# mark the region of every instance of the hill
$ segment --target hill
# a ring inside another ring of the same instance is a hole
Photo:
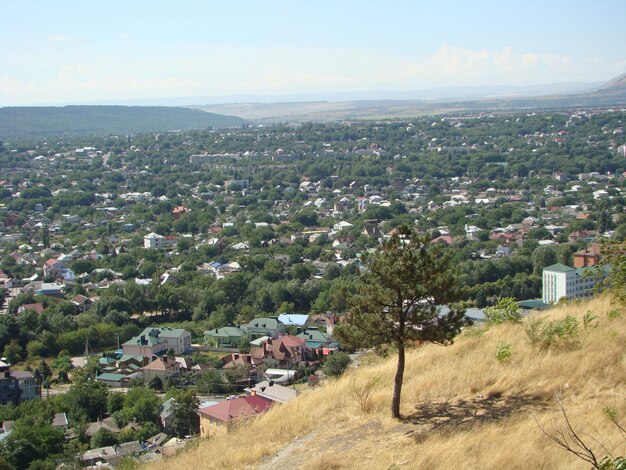
[[[245,121],[241,118],[185,108],[140,106],[67,106],[63,107],[8,107],[0,108],[0,139],[18,139],[61,136],[123,134],[175,130],[205,129],[211,127],[240,127]]]
[[[597,88],[583,92],[555,94],[537,96],[517,95],[463,99],[409,100],[404,99],[388,100],[317,101],[305,102],[216,104],[193,107],[206,111],[234,115],[259,122],[293,122],[404,118],[425,115],[490,111],[507,111],[537,109],[551,109],[606,106],[626,106],[626,73]]]
[[[173,468],[258,469],[397,469],[448,468],[485,469],[505,468],[562,469],[586,469],[590,466],[556,446],[540,429],[538,423],[551,432],[553,423],[563,423],[554,395],[559,392],[573,428],[590,436],[584,438],[602,457],[606,454],[599,442],[620,455],[626,453],[624,438],[609,420],[607,410],[617,413],[623,423],[626,412],[624,393],[626,382],[626,325],[623,308],[621,318],[608,314],[614,308],[606,297],[589,302],[564,305],[544,313],[530,315],[521,323],[465,332],[451,347],[427,345],[408,353],[403,396],[403,421],[392,420],[389,413],[395,358],[372,359],[341,378],[304,393],[294,401],[279,406],[230,434],[210,440],[204,440],[172,459],[151,464],[150,468],[161,470]],[[546,320],[563,319],[568,315],[576,317],[580,323],[575,340],[581,342],[579,347],[543,351],[530,345],[525,327],[542,317]],[[507,344],[513,354],[508,361],[497,361],[495,352]],[[583,317],[588,312],[598,318],[584,322]],[[364,399],[368,389],[371,397]]]

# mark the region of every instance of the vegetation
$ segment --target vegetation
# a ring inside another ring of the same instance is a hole
[[[64,136],[122,134],[177,130],[184,130],[215,127],[239,127],[244,123],[243,119],[232,116],[227,116],[185,108],[144,106],[67,106],[63,107],[8,107],[0,108],[0,139],[19,139]]]
[[[464,323],[464,311],[453,304],[461,300],[461,293],[452,274],[450,263],[450,252],[446,252],[440,244],[429,244],[429,239],[403,226],[383,246],[381,250],[370,263],[358,292],[352,299],[353,307],[347,317],[347,323],[338,327],[336,333],[339,340],[345,339],[348,344],[380,348],[391,346],[397,351],[397,365],[391,409],[394,418],[400,418],[400,403],[405,365],[405,350],[412,345],[427,342],[449,344]],[[450,306],[449,313],[440,313],[441,306]]]
[[[392,393],[396,362],[394,358],[365,360],[358,369],[325,386],[306,392],[296,400],[277,407],[248,425],[225,436],[201,442],[197,448],[183,453],[172,460],[151,465],[156,470],[174,467],[195,468],[210,460],[217,468],[232,469],[257,465],[264,458],[272,458],[282,449],[279,457],[272,460],[274,466],[292,466],[305,469],[324,468],[388,468],[392,466],[415,468],[541,468],[562,469],[581,468],[578,458],[559,449],[540,430],[536,422],[548,430],[554,418],[560,419],[560,410],[554,399],[554,391],[561,390],[569,419],[580,429],[599,433],[605,445],[619,453],[624,438],[603,410],[608,404],[620,421],[626,416],[626,404],[620,394],[626,375],[626,365],[622,360],[626,350],[626,323],[609,320],[606,314],[614,308],[609,298],[599,298],[592,301],[562,305],[544,313],[534,313],[520,324],[495,325],[479,336],[463,334],[449,347],[427,344],[408,352],[403,407],[404,420],[400,423],[388,415],[388,397]],[[581,348],[538,355],[524,333],[525,322],[535,318],[563,319],[569,315],[581,319],[589,309],[598,317],[598,325],[581,336]],[[507,343],[515,353],[506,367],[500,367],[493,353],[499,343]],[[374,383],[366,413],[353,395],[353,389],[363,389],[370,382]],[[312,435],[305,448],[289,447],[297,436],[298,441]],[[599,457],[606,454],[597,442],[589,442]],[[281,433],[268,433],[263,430],[281,428]]]

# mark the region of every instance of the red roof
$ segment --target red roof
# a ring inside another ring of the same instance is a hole
[[[40,303],[34,303],[30,304],[25,304],[21,306],[24,310],[34,310],[36,313],[41,314],[44,310],[44,306]]]
[[[57,260],[52,258],[45,262],[46,265],[51,266],[61,263]]]
[[[279,341],[286,347],[300,347],[305,345],[306,341],[302,338],[300,338],[296,336],[288,335],[284,335],[279,338]]]
[[[224,401],[218,404],[199,409],[198,412],[206,417],[215,419],[226,422],[241,418],[248,416],[253,416],[267,411],[271,407],[272,402],[258,396],[252,396],[248,397],[239,397]]]

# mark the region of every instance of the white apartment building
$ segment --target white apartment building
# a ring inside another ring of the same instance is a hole
[[[593,289],[600,280],[595,270],[588,268],[580,268],[576,269],[562,264],[554,264],[543,269],[543,292],[542,299],[544,303],[549,304],[558,302],[562,297],[573,298],[588,297],[593,295]]]

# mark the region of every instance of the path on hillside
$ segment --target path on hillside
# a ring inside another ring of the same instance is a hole
[[[394,425],[385,424],[374,417],[365,426],[361,423],[357,425],[349,420],[323,424],[309,433],[294,440],[278,451],[274,456],[265,458],[255,468],[259,470],[275,470],[305,468],[312,465],[316,468],[345,468],[344,454],[362,451],[366,455],[371,449],[387,445],[392,436],[404,436],[412,442],[420,442],[428,432],[439,429],[458,429],[462,427],[507,418],[519,412],[528,412],[543,408],[547,405],[544,398],[530,395],[506,396],[496,394],[486,397],[480,396],[467,400],[442,401],[416,404],[414,413],[410,414]]]

